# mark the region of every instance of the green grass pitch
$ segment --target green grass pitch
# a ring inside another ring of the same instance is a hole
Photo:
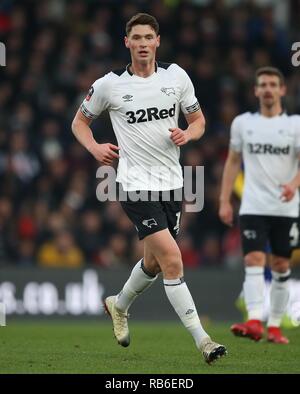
[[[117,344],[112,334],[112,328],[109,322],[99,321],[79,321],[74,320],[66,322],[48,321],[10,321],[6,327],[0,327],[0,373],[71,373],[124,374],[128,373],[159,374],[217,374],[262,373],[300,373],[300,328],[284,331],[290,339],[290,345],[276,345],[265,342],[256,343],[247,339],[234,337],[229,331],[230,324],[211,323],[205,326],[212,338],[228,347],[228,355],[210,366],[204,363],[202,356],[196,349],[192,339],[180,323],[140,322],[130,321],[131,345],[127,348],[123,348]]]

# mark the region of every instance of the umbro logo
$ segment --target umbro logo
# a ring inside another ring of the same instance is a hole
[[[134,97],[131,95],[126,95],[122,96],[124,102],[134,101],[131,99]]]
[[[155,219],[154,218],[150,218],[152,219],[144,220],[143,219],[142,224],[150,228],[153,226],[157,226],[157,223]]]
[[[253,130],[247,130],[247,134],[250,135],[252,135],[253,134]]]
[[[188,315],[194,312],[194,310],[192,309],[188,309],[186,313],[184,314],[187,315]]]
[[[163,87],[161,89],[162,92],[169,96],[172,94],[175,95],[175,89],[172,87],[169,88]]]

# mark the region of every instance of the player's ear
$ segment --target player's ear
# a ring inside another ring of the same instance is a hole
[[[287,88],[285,84],[282,84],[281,87],[280,92],[281,90],[280,94],[281,92],[281,97],[285,96],[287,91]]]
[[[129,41],[127,36],[125,36],[124,39],[124,41],[126,48],[129,48]]]
[[[160,35],[158,35],[157,38],[157,45],[155,46],[159,47],[160,45]]]
[[[258,89],[257,85],[254,85],[254,94],[257,99],[258,97]]]

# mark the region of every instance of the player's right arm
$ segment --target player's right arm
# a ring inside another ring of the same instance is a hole
[[[102,144],[97,143],[93,136],[92,129],[91,131],[90,124],[92,123],[92,119],[87,118],[81,111],[79,108],[72,122],[72,131],[75,136],[80,143],[94,156],[96,160],[103,164],[107,165],[111,164],[114,158],[119,158],[119,155],[114,151],[118,151],[120,148],[110,143],[106,143]]]
[[[222,180],[220,198],[219,215],[221,220],[227,225],[232,226],[233,222],[233,208],[231,202],[231,197],[235,181],[240,170],[242,158],[241,153],[237,152],[233,150],[229,150],[229,153],[225,165]]]
[[[116,152],[120,148],[110,143],[98,144],[94,138],[90,127],[92,120],[97,118],[103,111],[109,108],[110,104],[111,80],[111,74],[106,74],[105,76],[95,81],[77,112],[72,123],[72,131],[77,139],[95,158],[99,162],[106,165],[110,165],[114,158],[119,158],[119,156]]]

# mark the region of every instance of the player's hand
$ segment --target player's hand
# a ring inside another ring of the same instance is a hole
[[[180,146],[184,145],[189,142],[190,138],[189,139],[189,134],[185,131],[179,128],[169,128],[170,133],[171,131],[171,135],[170,137],[174,143],[178,146]]]
[[[114,160],[112,159],[119,158],[119,154],[114,151],[119,151],[120,149],[119,147],[110,143],[106,143],[104,144],[96,144],[91,147],[90,152],[92,153],[96,160],[103,164],[107,165],[111,165],[113,161]]]
[[[296,188],[293,184],[289,183],[289,184],[280,185],[281,189],[282,187],[282,192],[280,197],[281,201],[286,202],[288,202],[292,200],[296,192]]]
[[[232,206],[230,202],[222,202],[220,203],[219,212],[219,216],[222,222],[227,225],[231,227],[233,224],[233,210]]]

